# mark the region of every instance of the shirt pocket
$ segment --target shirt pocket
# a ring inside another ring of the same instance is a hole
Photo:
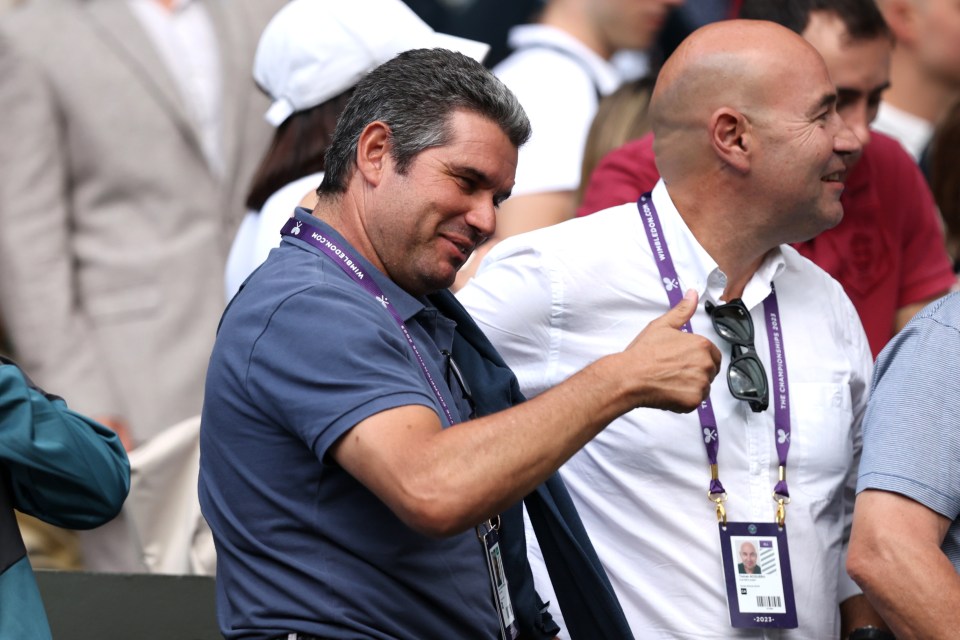
[[[816,499],[833,499],[842,488],[853,465],[852,423],[853,419],[850,389],[846,383],[791,383],[789,388],[792,419],[791,430],[791,445],[788,460],[788,485],[791,492],[798,491]]]

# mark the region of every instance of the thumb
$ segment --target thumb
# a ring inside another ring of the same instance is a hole
[[[676,306],[671,309],[662,317],[666,324],[672,328],[679,329],[691,318],[697,309],[698,305],[698,294],[696,290],[692,289],[688,289],[683,298]]]

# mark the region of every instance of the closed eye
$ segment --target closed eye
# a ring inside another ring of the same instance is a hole
[[[476,180],[470,177],[459,175],[461,176],[454,176],[461,189],[466,193],[473,193],[477,188],[477,184]]]

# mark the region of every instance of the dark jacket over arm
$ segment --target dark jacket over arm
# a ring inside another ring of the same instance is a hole
[[[619,602],[584,528],[574,505],[559,475],[555,473],[524,500],[562,611],[569,635],[574,640],[613,640],[633,638]],[[445,291],[429,296],[439,311],[458,324],[452,352],[471,386],[478,415],[486,415],[506,409],[525,400],[515,377],[492,345],[453,295]],[[551,638],[557,633],[558,627],[535,591],[527,556],[521,505],[517,504],[502,515],[501,543],[505,569],[522,638]]]

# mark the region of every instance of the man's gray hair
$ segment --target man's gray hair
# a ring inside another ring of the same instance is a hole
[[[402,53],[372,71],[358,83],[336,126],[325,160],[325,176],[317,191],[320,195],[344,193],[355,163],[359,136],[368,124],[379,120],[389,126],[391,133],[391,154],[401,174],[405,173],[415,156],[427,148],[445,145],[450,141],[449,118],[455,110],[465,110],[485,117],[497,124],[514,146],[519,147],[529,139],[531,130],[528,118],[515,96],[504,84],[478,62],[462,54],[443,49],[418,49]]]

